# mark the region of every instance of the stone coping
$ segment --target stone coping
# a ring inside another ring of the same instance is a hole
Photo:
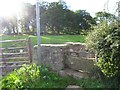
[[[63,44],[42,44],[39,46],[46,46],[46,47],[50,46],[57,47],[61,47],[69,45],[85,45],[85,43],[73,42],[67,42]],[[38,47],[38,45],[35,45],[34,48]]]

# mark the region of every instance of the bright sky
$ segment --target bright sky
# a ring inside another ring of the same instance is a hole
[[[91,14],[93,16],[94,16],[96,12],[101,11],[103,11],[104,8],[111,13],[115,13],[115,10],[116,2],[120,1],[118,0],[63,0],[66,2],[67,6],[69,6],[71,10],[75,10],[73,11],[77,10],[81,10],[79,9],[84,10],[85,10]],[[45,0],[50,2],[55,1],[60,1],[58,0]],[[108,9],[106,8],[109,7]]]
[[[74,10],[78,10],[82,9],[80,10],[85,10],[91,14],[93,17],[95,13],[99,11],[103,11],[104,8],[111,13],[115,13],[115,9],[116,3],[117,2],[120,0],[63,0],[65,1],[67,5],[70,9],[76,11]],[[7,15],[15,13],[18,11],[19,11],[20,7],[19,9],[20,5],[20,2],[24,1],[25,2],[29,2],[33,4],[38,0],[0,0],[0,15],[4,16]],[[58,0],[42,0],[40,1],[45,1],[49,2],[60,1]],[[106,8],[109,7],[108,9]]]

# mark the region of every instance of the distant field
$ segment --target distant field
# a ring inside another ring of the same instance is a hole
[[[85,36],[81,35],[58,35],[60,36],[54,35],[44,35],[46,36],[41,36],[41,44],[62,44],[66,42],[79,42],[84,43],[85,39]],[[4,40],[8,40],[23,39],[28,39],[28,37],[30,37],[32,41],[32,44],[33,46],[37,44],[37,36],[27,35],[8,35],[10,36],[6,35],[2,35],[4,36],[0,36],[1,39]],[[3,44],[2,42],[2,47],[6,47],[12,45],[10,43],[8,44]]]

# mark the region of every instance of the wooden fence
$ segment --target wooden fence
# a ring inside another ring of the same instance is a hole
[[[2,47],[0,47],[0,75],[4,75],[8,72],[16,68],[18,68],[22,66],[22,64],[28,64],[32,62],[32,50],[31,39],[29,38],[28,40],[24,39],[14,40],[8,40],[0,41],[0,45],[1,43]],[[4,45],[8,45],[9,44],[9,46],[5,46],[4,48]],[[4,44],[7,43],[8,43],[8,44]]]

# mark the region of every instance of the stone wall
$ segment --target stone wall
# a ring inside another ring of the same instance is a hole
[[[95,57],[93,53],[86,50],[86,48],[85,44],[77,43],[71,43],[73,42],[69,43],[71,42],[64,44],[42,44],[42,45],[38,47],[39,46],[35,46],[33,52],[33,62],[39,64],[43,64],[47,66],[53,70],[55,71],[59,71],[64,69],[67,68],[80,71],[90,72],[90,70],[94,68],[94,62],[93,64],[94,57]]]
[[[64,62],[63,64],[64,58],[63,60],[64,55],[63,52],[65,51],[63,51],[65,47],[65,45],[54,45],[48,44],[44,45],[44,44],[39,47],[35,46],[34,48],[33,61],[34,62],[39,64],[43,64],[48,66],[49,67],[53,70],[58,71],[64,68]],[[38,56],[37,55],[37,50],[40,49],[39,53],[38,51]],[[40,57],[38,58],[36,57]]]

